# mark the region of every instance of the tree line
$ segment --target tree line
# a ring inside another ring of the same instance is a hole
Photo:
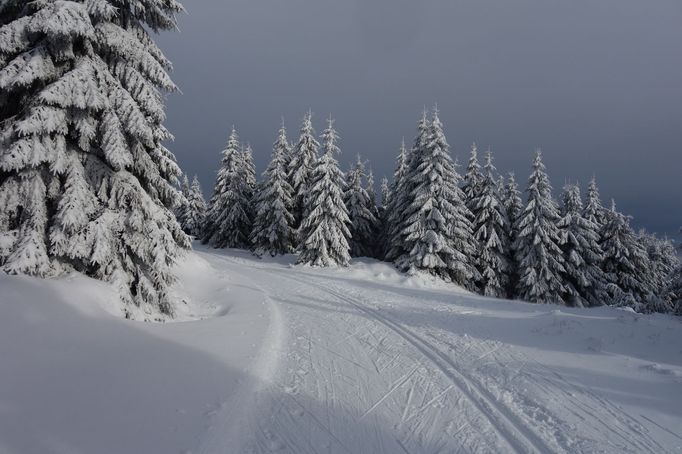
[[[298,252],[298,263],[316,266],[348,266],[351,257],[368,256],[391,262],[404,273],[426,272],[486,296],[583,307],[604,305],[625,306],[644,312],[674,312],[680,310],[680,263],[672,242],[632,228],[629,217],[619,212],[613,202],[609,208],[603,207],[595,178],[590,180],[584,201],[578,184],[566,184],[557,202],[540,151],[536,151],[523,198],[513,173],[503,178],[496,169],[489,149],[480,160],[475,143],[463,176],[453,158],[436,108],[428,116],[425,110],[417,124],[417,132],[412,147],[400,146],[392,181],[382,179],[380,202],[375,195],[374,176],[361,158],[345,173],[340,170],[336,156],[339,152],[338,136],[331,118],[317,141],[310,111],[305,115],[296,142],[289,142],[284,124],[277,134],[269,165],[257,182],[251,149],[242,145],[234,127],[226,145],[210,202],[204,207],[198,182],[185,186],[186,201],[178,214],[186,231],[212,246],[249,249],[258,255],[276,255]]]

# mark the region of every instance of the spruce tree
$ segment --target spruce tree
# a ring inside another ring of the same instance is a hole
[[[255,203],[254,199],[256,195],[258,182],[257,184],[256,170],[253,158],[253,150],[250,144],[248,142],[246,146],[243,150],[241,155],[242,159],[241,165],[243,170],[242,171],[246,177],[246,188],[245,197],[249,202],[247,205],[247,214],[250,220],[255,219]]]
[[[561,279],[565,272],[563,256],[559,246],[560,238],[558,228],[556,224],[559,219],[558,209],[551,193],[551,186],[543,164],[541,153],[537,150],[533,164],[533,171],[528,181],[527,194],[527,203],[517,222],[516,256],[519,267],[519,280],[517,284],[517,291],[520,298],[529,302],[542,303],[559,303],[563,302],[562,296],[566,291]]]
[[[206,204],[199,181],[195,174],[187,198],[187,204],[183,219],[183,230],[190,235],[197,237],[202,234],[205,222],[206,210]]]
[[[476,268],[474,258],[478,250],[478,245],[473,235],[473,227],[472,223],[473,215],[470,210],[466,207],[464,194],[460,187],[461,181],[461,177],[457,171],[457,163],[455,160],[451,175],[451,179],[449,180],[451,197],[450,202],[452,209],[451,233],[454,249],[462,254],[451,273],[453,277],[453,281],[470,290],[476,290],[476,283],[479,282],[481,277]]]
[[[263,175],[263,179],[256,198],[256,212],[251,240],[256,254],[261,255],[266,253],[274,256],[293,252],[294,244],[293,216],[290,211],[292,207],[292,198],[293,190],[288,182],[287,163],[287,157],[289,150],[286,133],[286,129],[282,126],[279,131],[278,137],[273,146],[272,158],[269,165]]]
[[[508,253],[509,271],[509,283],[507,291],[507,296],[513,299],[516,295],[516,287],[519,277],[518,271],[519,265],[516,259],[516,248],[518,233],[517,229],[518,225],[518,219],[523,209],[523,204],[514,173],[510,172],[507,179],[502,198],[505,212],[506,226],[506,234],[508,238],[509,249]]]
[[[504,176],[500,174],[499,173],[497,180],[497,191],[500,198],[501,202],[503,202],[503,196],[505,192],[505,186],[506,182]]]
[[[186,221],[186,217],[188,209],[189,209],[188,204],[191,189],[187,175],[183,175],[182,183],[180,188],[181,194],[181,199],[178,206],[175,211],[177,220],[180,225],[186,233],[188,233],[184,227]]]
[[[381,202],[377,207],[378,214],[377,218],[379,222],[377,230],[378,234],[377,245],[377,258],[381,259],[384,257],[385,247],[387,243],[387,227],[388,217],[387,206],[390,202],[391,193],[389,181],[386,177],[382,177],[380,188],[381,196]]]
[[[243,165],[246,178],[246,182],[247,186],[252,193],[254,192],[257,184],[256,170],[253,158],[253,150],[250,144],[247,144],[242,153]]]
[[[171,66],[148,32],[175,28],[175,15],[184,9],[175,0],[147,0],[143,8],[125,1],[114,5],[104,1],[34,1],[7,0],[0,2],[0,190],[0,266],[5,272],[46,276],[73,269],[113,284],[123,300],[125,316],[149,319],[174,312],[168,288],[173,281],[172,266],[190,244],[172,213],[181,199],[175,187],[180,171],[171,152],[162,145],[171,135],[164,127],[164,93],[177,89],[167,74]]]
[[[379,212],[379,208],[377,202],[377,198],[375,184],[374,174],[371,168],[367,174],[366,183],[366,191],[368,195],[369,199],[369,208],[372,213],[378,221]],[[377,226],[375,222],[375,229]]]
[[[303,219],[300,230],[300,252],[298,263],[308,264],[314,266],[347,266],[350,260],[348,240],[350,237],[348,212],[343,201],[343,174],[340,170],[334,155],[340,152],[337,142],[338,136],[333,126],[333,121],[330,117],[328,127],[322,134],[323,148],[323,155],[316,163],[311,175],[305,200],[306,213]]]
[[[395,252],[392,250],[393,244],[393,240],[400,228],[397,224],[400,220],[396,214],[402,198],[405,195],[402,193],[403,183],[403,178],[407,170],[407,163],[408,155],[403,138],[397,159],[392,182],[386,193],[396,197],[390,197],[382,198],[384,216],[382,220],[381,245],[383,258],[387,260],[392,260]]]
[[[603,269],[610,284],[609,291],[612,296],[613,304],[619,306],[627,306],[642,312],[649,312],[655,304],[656,299],[652,292],[652,284],[649,279],[650,264],[647,252],[644,246],[629,224],[629,218],[616,210],[613,200],[611,209],[605,212],[605,222],[601,234],[601,246],[604,252]]]
[[[508,221],[508,234],[513,242],[517,235],[516,229],[518,219],[523,210],[523,203],[519,189],[513,172],[509,172],[507,180],[502,198],[506,217]]]
[[[363,186],[365,174],[365,166],[359,155],[355,166],[348,171],[346,177],[346,183],[344,195],[344,203],[347,209],[350,222],[350,253],[352,257],[373,257],[374,245],[376,233],[377,219],[374,212],[375,206],[372,202],[371,198],[367,191]]]
[[[380,191],[381,193],[381,208],[385,213],[386,206],[390,203],[391,191],[387,177],[383,177],[381,181]]]
[[[292,213],[294,217],[294,227],[298,228],[301,224],[305,208],[305,198],[308,191],[311,176],[318,157],[319,142],[315,138],[315,132],[312,125],[312,113],[309,111],[305,116],[300,131],[299,139],[296,145],[292,151],[288,170],[289,174],[289,182],[293,190],[293,202]]]
[[[680,261],[673,243],[668,238],[660,238],[654,234],[642,230],[639,234],[640,241],[647,252],[650,265],[649,270],[652,291],[658,300],[656,306],[651,309],[655,311],[667,313],[672,312],[674,307],[673,302],[674,297],[672,289],[676,272],[680,265]]]
[[[430,125],[425,109],[417,125],[417,133],[413,146],[408,153],[403,140],[395,171],[392,190],[391,205],[387,208],[388,214],[385,252],[384,256],[385,260],[394,261],[409,252],[404,241],[404,230],[406,226],[406,216],[409,205],[412,203],[411,196],[413,185],[410,174],[414,172],[414,164],[415,158],[424,152],[428,141]]]
[[[682,315],[682,264],[675,269],[671,280],[670,293],[672,304],[673,313],[677,315]],[[682,247],[682,246],[678,246],[678,252]],[[680,229],[681,234],[682,233],[682,229]]]
[[[479,164],[477,146],[474,142],[471,147],[470,156],[466,172],[463,179],[462,189],[465,197],[465,202],[468,208],[473,212],[476,198],[477,200],[480,190],[481,182],[483,178]]]
[[[565,185],[562,197],[561,218],[558,222],[561,237],[560,246],[563,252],[565,272],[564,277],[565,292],[564,299],[568,304],[579,307],[604,305],[609,303],[609,296],[607,292],[607,281],[601,269],[601,265],[603,261],[603,252],[599,244],[599,226],[585,217],[579,186],[574,184]]]
[[[245,165],[245,153],[242,152],[237,131],[233,127],[226,146],[222,153],[222,162],[215,185],[213,194],[207,214],[202,243],[211,245],[216,248],[247,248],[249,244],[248,240],[251,230],[251,202],[250,195],[252,190],[249,184],[249,171]]]
[[[367,176],[366,190],[368,194],[370,203],[369,208],[374,216],[375,220],[373,227],[372,252],[372,257],[379,259],[382,258],[383,252],[383,248],[382,243],[383,239],[383,224],[381,208],[378,204],[373,170],[370,168],[369,172]]]
[[[588,186],[586,198],[586,203],[583,211],[583,215],[587,220],[596,225],[599,230],[603,227],[606,221],[606,210],[603,206],[601,200],[595,177],[593,177],[590,181]]]
[[[471,226],[457,186],[458,178],[454,164],[449,155],[449,146],[445,138],[437,110],[434,110],[433,117],[421,152],[415,153],[412,158],[410,173],[406,177],[411,190],[407,198],[411,202],[407,205],[405,226],[402,232],[405,244],[405,253],[396,260],[399,268],[411,272],[422,270],[471,288],[473,280],[479,276],[470,260],[473,254],[473,240]]]
[[[480,183],[478,196],[473,200],[474,236],[479,245],[479,254],[476,261],[477,268],[481,276],[479,286],[483,295],[500,298],[506,297],[509,285],[509,242],[506,230],[506,221],[505,209],[498,192],[498,182],[495,178],[495,168],[492,163],[492,153],[488,151],[485,158],[484,170]]]

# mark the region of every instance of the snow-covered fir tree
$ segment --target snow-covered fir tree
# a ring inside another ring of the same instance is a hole
[[[190,194],[191,189],[189,181],[187,175],[183,175],[182,183],[180,187],[181,195],[181,199],[176,209],[175,210],[176,218],[178,222],[184,230],[185,218],[188,208],[188,201]]]
[[[656,301],[658,307],[651,308],[655,311],[668,313],[673,311],[674,307],[673,303],[674,297],[672,289],[676,272],[680,265],[680,260],[672,241],[666,238],[660,238],[654,234],[644,231],[640,231],[639,235],[640,241],[647,252],[650,265],[649,267],[652,285],[652,291],[659,301]]]
[[[289,150],[285,127],[283,125],[273,146],[272,158],[269,165],[263,175],[263,180],[260,184],[256,200],[256,212],[251,240],[254,248],[254,252],[258,255],[269,254],[273,256],[290,253],[294,251],[294,242],[293,215],[291,214],[293,190],[288,182],[287,157]]]
[[[257,184],[257,179],[256,170],[253,158],[253,150],[250,144],[247,143],[246,147],[243,149],[242,154],[243,163],[242,164],[244,168],[246,177],[246,182],[249,189],[254,192]]]
[[[506,182],[504,176],[505,175],[499,174],[497,178],[497,191],[502,202],[502,198],[505,191],[505,186]]]
[[[249,181],[249,171],[245,164],[245,153],[242,152],[237,131],[233,127],[226,146],[222,153],[222,159],[214,189],[207,213],[202,243],[211,245],[217,248],[247,248],[250,244],[248,240],[252,227],[250,215],[251,211],[251,189]]]
[[[510,280],[507,292],[508,298],[514,298],[516,295],[516,283],[518,280],[518,264],[516,260],[516,248],[518,233],[517,229],[518,225],[518,219],[523,209],[523,204],[514,173],[510,172],[507,178],[502,197],[505,212],[506,226],[506,234],[508,238],[508,249],[509,276]]]
[[[397,258],[396,264],[400,268],[411,272],[422,270],[471,288],[473,280],[478,278],[478,274],[472,262],[474,251],[474,243],[468,211],[464,205],[455,166],[449,154],[449,147],[444,134],[437,110],[434,111],[423,149],[413,155],[409,173],[405,177],[411,190],[408,196],[409,203],[405,213],[406,221],[402,233],[405,243],[404,247],[405,253]]]
[[[669,291],[671,298],[673,313],[677,315],[682,315],[682,263],[673,273],[672,281]],[[678,246],[678,250],[682,248],[682,246]],[[680,233],[682,233],[682,229],[680,229]]]
[[[470,156],[466,172],[463,179],[462,188],[465,198],[465,202],[468,208],[473,212],[476,199],[477,199],[480,191],[481,182],[483,178],[478,157],[478,152],[476,143],[473,143],[471,147]]]
[[[301,223],[305,209],[305,198],[308,191],[310,179],[318,157],[319,142],[315,139],[315,133],[312,123],[312,113],[309,111],[305,116],[300,131],[300,135],[297,144],[292,150],[288,169],[289,175],[289,182],[293,190],[293,202],[292,213],[294,217],[294,223],[295,229],[299,227]]]
[[[388,216],[386,221],[385,246],[384,260],[393,261],[409,252],[404,241],[407,209],[412,202],[411,197],[413,186],[409,174],[413,172],[414,158],[424,152],[428,140],[430,125],[425,108],[417,125],[417,134],[412,148],[408,152],[403,139],[397,161],[391,192],[390,204],[387,208]]]
[[[381,181],[380,189],[381,197],[381,207],[384,211],[390,201],[391,191],[388,179],[389,178],[383,177]]]
[[[514,239],[517,235],[515,230],[518,219],[524,208],[520,191],[513,172],[509,172],[502,197],[506,217],[508,221],[510,239]]]
[[[583,212],[583,215],[587,220],[596,225],[599,231],[603,227],[606,221],[606,210],[602,204],[595,176],[589,181],[586,197],[586,201]]]
[[[676,272],[673,279],[670,291],[672,306],[672,313],[676,315],[682,315],[682,266],[680,266]]]
[[[605,223],[601,230],[601,246],[604,253],[603,269],[610,284],[609,289],[614,305],[631,307],[636,310],[646,312],[651,311],[657,304],[656,298],[651,291],[653,284],[650,280],[650,263],[646,249],[630,226],[629,218],[616,210],[613,200],[611,209],[605,212]]]
[[[350,237],[348,212],[343,202],[343,175],[334,156],[341,151],[337,145],[338,136],[333,126],[333,121],[330,117],[328,127],[322,134],[323,148],[323,155],[316,163],[311,175],[305,200],[306,211],[300,229],[300,252],[298,263],[308,264],[314,266],[348,266],[350,259],[348,241]]]
[[[378,221],[375,214],[375,206],[372,202],[371,198],[367,191],[363,186],[365,177],[365,165],[358,155],[356,163],[346,174],[346,182],[344,196],[344,203],[347,210],[350,221],[350,253],[352,257],[373,257],[376,234],[376,229]]]
[[[369,208],[375,218],[373,239],[372,242],[372,249],[373,253],[372,257],[381,258],[383,254],[382,237],[383,239],[383,224],[381,208],[377,200],[374,175],[373,171],[370,167],[367,177],[366,188],[369,198],[370,204]]]
[[[197,237],[201,235],[205,224],[206,208],[206,204],[201,186],[196,174],[193,178],[192,183],[187,198],[187,202],[183,216],[183,221],[182,226],[184,231],[189,234]]]
[[[246,176],[246,193],[245,195],[246,199],[252,202],[248,204],[248,208],[247,215],[252,221],[255,217],[255,204],[253,203],[255,195],[256,195],[258,182],[257,181],[256,170],[253,157],[253,150],[250,144],[248,142],[246,146],[242,151],[241,157],[242,159],[241,165]]]
[[[601,267],[603,260],[603,252],[599,243],[599,226],[585,217],[579,186],[574,184],[570,184],[565,186],[562,196],[561,217],[557,224],[560,230],[560,246],[563,252],[565,273],[564,278],[565,293],[564,300],[570,305],[582,307],[609,304],[609,295],[607,291],[607,282]]]
[[[386,177],[382,177],[380,188],[381,198],[381,202],[378,206],[378,217],[379,223],[378,232],[379,236],[377,240],[377,256],[382,259],[386,242],[387,218],[388,217],[387,206],[390,202],[391,192],[389,181]]]
[[[367,174],[366,183],[366,189],[369,199],[369,208],[372,213],[378,221],[379,217],[379,207],[377,203],[377,198],[375,184],[375,180],[373,171],[371,168]],[[375,223],[375,229],[379,225]]]
[[[0,2],[0,200],[0,265],[5,272],[44,276],[72,269],[114,284],[124,303],[125,316],[149,319],[174,312],[168,289],[173,280],[172,266],[190,242],[172,214],[181,199],[175,186],[180,172],[172,153],[161,144],[172,136],[162,124],[165,119],[164,93],[177,89],[166,72],[172,67],[148,32],[175,28],[175,15],[184,9],[174,0],[146,0],[143,7],[129,2],[89,1],[34,1],[7,0]]]
[[[509,239],[507,235],[505,209],[498,192],[498,182],[495,177],[496,170],[492,163],[492,153],[488,151],[485,157],[485,163],[477,197],[472,201],[474,223],[473,221],[474,238],[478,241],[479,252],[475,263],[481,276],[479,284],[482,295],[500,298],[507,296],[509,285]]]
[[[563,303],[562,295],[566,292],[562,279],[565,272],[562,251],[559,246],[560,240],[560,234],[556,224],[559,219],[558,209],[551,193],[552,188],[543,163],[541,152],[537,150],[534,160],[532,173],[528,181],[526,206],[519,216],[517,224],[516,255],[518,266],[519,279],[517,283],[517,293],[520,298],[527,301],[538,303]]]

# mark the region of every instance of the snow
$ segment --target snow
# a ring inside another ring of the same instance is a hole
[[[213,415],[239,396],[249,396],[258,383],[252,377],[266,379],[277,362],[273,354],[279,343],[282,323],[276,321],[278,312],[260,291],[231,280],[198,254],[191,254],[179,270],[182,282],[174,288],[178,294],[194,301],[179,313],[180,323],[153,324],[124,320],[116,309],[113,316],[105,308],[120,304],[108,284],[82,277],[50,280],[0,275],[0,443],[0,453],[173,453],[190,452],[201,442]]]
[[[197,245],[176,270],[180,277],[172,292],[180,302],[175,323],[143,323],[121,319],[115,294],[108,284],[78,276],[50,280],[0,275],[0,453],[242,453],[557,452],[676,452],[682,449],[682,319],[665,315],[644,315],[613,308],[578,309],[496,300],[478,296],[424,274],[405,276],[387,264],[368,259],[353,260],[349,268],[318,268],[294,265],[296,256],[258,259],[242,251],[212,249]]]

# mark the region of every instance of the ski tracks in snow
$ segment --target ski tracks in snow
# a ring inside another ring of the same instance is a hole
[[[407,323],[400,311],[421,302],[404,292],[347,284],[342,280],[328,278],[305,268],[286,269],[280,265],[210,254],[225,264],[227,273],[241,276],[262,290],[284,316],[279,322],[289,339],[268,362],[279,365],[254,397],[231,404],[248,408],[229,408],[215,417],[223,431],[213,430],[202,453],[220,452],[221,441],[234,447],[232,437],[241,436],[242,452],[261,453],[281,452],[300,453],[453,453],[516,452],[520,453],[571,452],[665,452],[636,420],[602,397],[528,358],[509,345],[416,323]],[[236,417],[242,421],[235,434]],[[285,335],[278,333],[280,343]]]

